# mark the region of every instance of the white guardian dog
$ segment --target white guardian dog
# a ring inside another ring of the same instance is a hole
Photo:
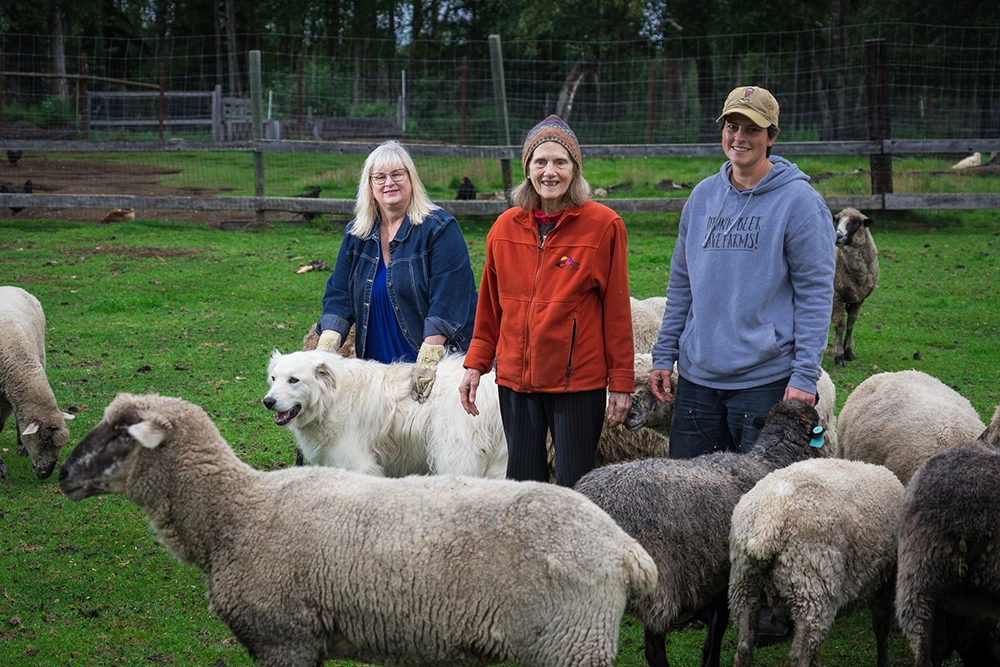
[[[493,373],[483,375],[476,395],[481,414],[474,418],[461,407],[458,388],[465,371],[462,356],[447,356],[438,364],[436,380],[427,401],[420,403],[410,397],[411,363],[383,364],[375,361],[347,358],[335,353],[313,350],[282,354],[275,350],[269,363],[269,390],[262,402],[266,408],[275,412],[274,423],[292,430],[304,459],[311,464],[336,467],[378,476],[400,477],[412,474],[452,474],[502,479],[506,476],[507,452]]]

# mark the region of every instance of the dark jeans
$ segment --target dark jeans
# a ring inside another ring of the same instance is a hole
[[[521,393],[500,385],[498,389],[500,410],[508,448],[507,478],[521,481],[530,480],[548,482],[550,477],[546,444],[547,433],[551,431],[555,455],[556,484],[571,487],[585,474],[593,469],[596,449],[603,425],[607,399],[605,389],[581,392],[552,394],[548,393]]]
[[[715,451],[747,452],[751,449],[760,432],[754,421],[762,422],[772,406],[782,400],[789,378],[762,386],[739,390],[716,390],[691,382],[680,376],[674,401],[670,435],[670,458],[684,459]]]

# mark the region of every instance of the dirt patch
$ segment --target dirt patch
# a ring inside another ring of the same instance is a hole
[[[145,164],[74,160],[50,160],[40,157],[26,155],[14,166],[0,162],[0,182],[11,191],[21,192],[25,180],[32,180],[34,194],[96,195],[128,195],[140,197],[213,197],[222,191],[205,188],[163,186],[161,182],[165,176],[180,173],[180,170]],[[224,221],[254,221],[253,211],[219,211],[144,209],[135,211],[136,219],[194,222],[220,227]],[[8,207],[1,207],[0,219],[53,219],[74,222],[91,222],[96,224],[109,210],[90,208],[25,208],[15,215]],[[288,218],[289,214],[275,214],[275,218]]]
[[[179,258],[192,259],[198,256],[201,251],[196,249],[170,249],[154,247],[148,247],[130,248],[114,246],[99,246],[90,251],[90,254],[99,255],[109,255],[130,256],[136,259],[161,258]],[[80,249],[74,249],[72,254],[80,254]]]

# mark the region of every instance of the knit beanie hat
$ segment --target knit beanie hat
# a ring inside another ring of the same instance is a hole
[[[551,115],[530,129],[525,138],[522,159],[522,164],[525,176],[529,174],[528,165],[534,151],[540,144],[550,141],[555,142],[563,146],[568,152],[578,168],[582,168],[582,162],[579,144],[575,133],[562,119],[555,115]]]

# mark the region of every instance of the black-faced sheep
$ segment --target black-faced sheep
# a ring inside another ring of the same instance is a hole
[[[908,370],[876,374],[866,379],[849,395],[838,417],[838,443],[841,457],[883,465],[895,473],[905,486],[922,462],[943,449],[958,442],[975,439],[983,433],[985,426],[969,401],[934,377],[919,371]]]
[[[46,374],[45,337],[46,320],[41,305],[35,297],[21,288],[3,285],[0,289],[0,396],[0,431],[10,416],[14,414],[18,441],[27,451],[31,459],[33,471],[38,479],[45,479],[51,475],[57,463],[60,451],[68,440],[69,432],[65,422],[74,417],[59,410]],[[0,459],[0,478],[6,478],[8,473]]]
[[[539,667],[613,667],[620,623],[628,596],[646,594],[655,588],[656,566],[648,554],[593,503],[569,489],[546,484],[449,476],[412,476],[401,479],[379,478],[327,467],[298,467],[270,472],[255,471],[238,459],[202,408],[175,398],[121,394],[106,408],[104,418],[67,457],[59,474],[60,488],[72,501],[103,493],[123,493],[144,511],[162,542],[174,555],[204,571],[211,607],[262,667],[315,667],[328,658],[405,665],[482,665],[506,662]]]
[[[847,361],[854,361],[853,329],[863,303],[878,285],[879,271],[877,250],[869,228],[873,221],[855,209],[846,208],[832,218],[836,232],[836,261],[832,315],[835,343],[834,363],[838,366],[845,366]]]
[[[906,489],[898,520],[898,571],[896,583],[896,617],[914,653],[916,667],[928,667],[946,658],[952,647],[957,649],[966,665],[1000,665],[1000,644],[995,633],[1000,615],[1000,509],[1000,452],[978,441],[956,444],[930,458],[916,471]],[[949,646],[945,638],[957,632],[963,637]]]
[[[669,439],[673,408],[673,401],[661,402],[653,396],[649,382],[649,372],[652,367],[651,354],[641,355],[637,353],[635,363],[636,372],[635,387],[631,405],[623,425],[628,430],[636,431],[642,427],[660,434],[666,441],[657,445],[664,448],[662,454],[648,454],[652,456],[667,456],[669,451]],[[827,456],[836,456],[835,452],[839,451],[836,431],[837,425],[835,414],[836,396],[836,388],[827,372],[822,369],[820,378],[817,383],[817,393],[819,398],[815,407],[819,415],[819,422],[825,429],[825,449]],[[671,393],[676,395],[677,377],[676,366],[671,378]],[[644,369],[646,374],[643,378],[639,375]],[[632,459],[641,458],[633,455]],[[621,457],[620,461],[629,460]]]
[[[730,540],[729,606],[738,639],[735,667],[751,666],[760,610],[765,603],[776,614],[794,621],[794,636],[788,658],[789,667],[810,667],[818,664],[819,652],[838,614],[869,606],[876,638],[878,667],[889,666],[888,641],[891,624],[896,559],[895,524],[904,489],[895,475],[882,466],[838,459],[800,461],[766,476],[739,501],[733,513]]]
[[[820,454],[820,449],[811,445],[819,419],[814,409],[798,401],[783,401],[771,409],[755,446],[747,453],[718,452],[684,460],[653,458],[601,467],[585,475],[574,487],[610,514],[624,530],[637,539],[657,563],[659,578],[655,592],[630,599],[630,606],[645,627],[645,656],[651,667],[667,667],[665,650],[666,634],[672,623],[705,608],[710,610],[709,634],[704,646],[702,664],[709,667],[718,667],[722,638],[728,618],[727,591],[729,576],[729,536],[732,511],[741,497],[771,471]]]

